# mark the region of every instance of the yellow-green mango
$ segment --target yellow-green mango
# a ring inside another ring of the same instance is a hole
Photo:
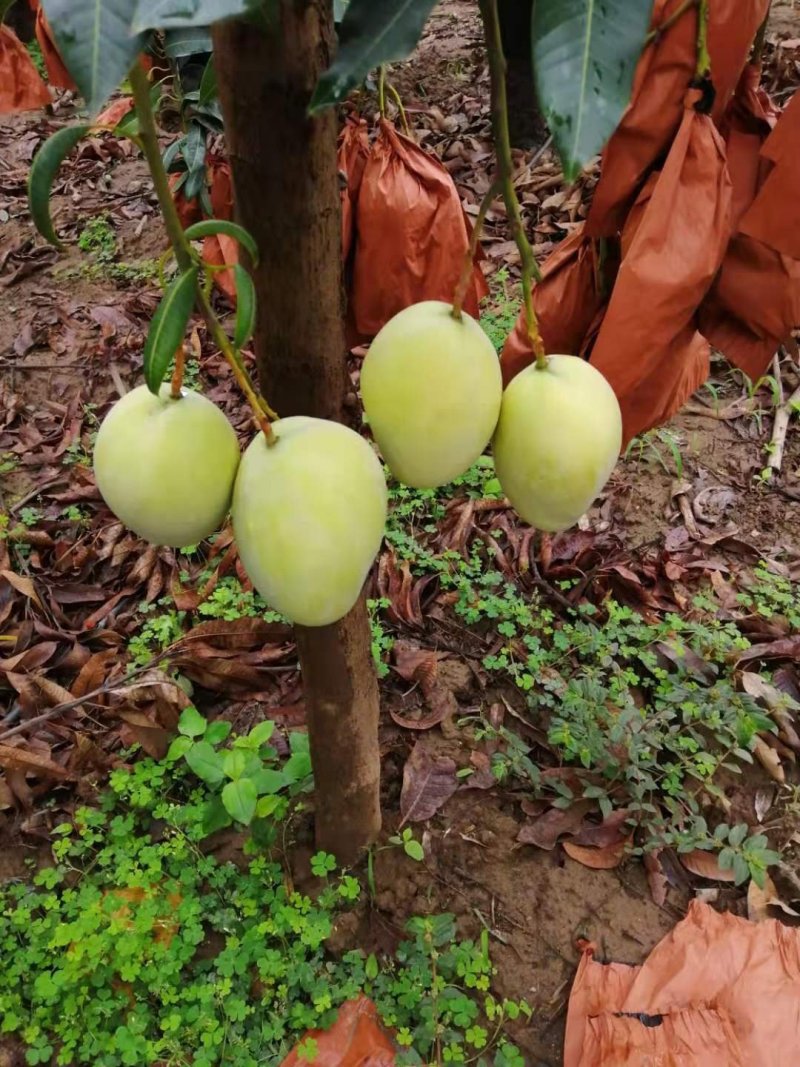
[[[493,444],[496,473],[505,493],[523,520],[541,530],[552,532],[568,529],[584,514],[605,485],[616,464],[622,441],[622,422],[619,404],[611,387],[601,373],[581,358],[567,355],[553,355],[542,370],[534,364],[517,375],[506,388]]]
[[[253,584],[269,605],[296,623],[307,626],[324,626],[340,620],[355,604],[382,541],[387,511],[387,489],[382,467],[370,444],[349,428],[328,420],[298,416],[279,420],[272,425],[277,442],[270,446],[261,432],[245,451],[236,481],[232,509],[234,531],[242,563]]]
[[[218,530],[227,516],[240,455],[236,434],[223,412],[204,395],[184,389],[178,399],[172,398],[170,385],[163,385],[157,397],[144,385],[131,390],[113,406],[101,425],[94,449],[94,471],[99,491],[112,512],[135,533],[154,544],[180,547],[194,544]]]
[[[480,456],[488,444],[497,424],[502,394],[501,374],[495,349],[478,323],[464,312],[460,321],[452,317],[452,305],[438,301],[427,301],[410,306],[391,319],[378,333],[364,360],[361,375],[361,393],[370,428],[390,470],[399,481],[416,488],[432,488],[448,483],[465,472]]]

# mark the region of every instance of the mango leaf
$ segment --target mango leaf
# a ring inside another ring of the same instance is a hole
[[[151,392],[157,395],[169,365],[183,339],[195,300],[198,272],[197,267],[192,267],[177,277],[165,293],[153,317],[145,344],[143,359],[145,380]]]
[[[249,273],[238,261],[233,268],[237,304],[236,309],[236,320],[233,343],[237,350],[241,349],[252,337],[255,325],[256,313],[256,296],[254,283]]]
[[[218,94],[217,78],[212,55],[209,59],[204,69],[199,88],[198,102],[200,106],[206,106],[217,98]]]
[[[194,224],[185,230],[185,236],[190,240],[197,240],[220,233],[233,238],[247,250],[254,264],[258,263],[258,249],[254,239],[244,228],[235,223],[224,220],[208,219]]]
[[[532,27],[533,64],[539,100],[561,158],[565,181],[574,181],[591,157],[598,153],[615,129],[629,101],[635,67],[644,45],[652,13],[652,0],[534,0]]]
[[[309,113],[313,114],[340,101],[375,68],[385,63],[406,58],[416,45],[428,16],[435,5],[437,0],[350,0],[339,27],[339,49],[333,64],[320,78],[309,105]]]
[[[138,0],[132,22],[132,28],[135,33],[150,29],[164,29],[191,26],[204,26],[220,20],[251,14],[257,11],[262,5],[262,0]]]
[[[201,53],[210,53],[212,49],[212,42],[209,26],[189,26],[167,30],[164,35],[164,49],[167,56],[174,59]]]
[[[48,242],[59,248],[63,248],[63,244],[55,233],[50,212],[50,199],[52,184],[61,163],[82,137],[89,132],[90,127],[85,125],[64,127],[49,138],[38,151],[34,157],[28,180],[28,193],[31,216],[37,230]]]
[[[53,32],[58,49],[64,62],[87,103],[91,114],[96,114],[126,76],[139,53],[145,48],[149,34],[131,32],[130,20],[131,0],[42,0],[42,5]]]
[[[221,796],[225,808],[234,820],[247,825],[251,822],[256,810],[257,798],[257,791],[254,782],[249,778],[242,778],[230,782],[223,788]]]

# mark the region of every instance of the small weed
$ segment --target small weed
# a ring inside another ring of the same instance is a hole
[[[477,1067],[523,1067],[522,1055],[503,1035],[505,1022],[532,1015],[528,1004],[499,1000],[491,994],[492,967],[486,930],[477,941],[458,941],[452,914],[412,919],[394,957],[381,958],[355,950],[334,957],[325,950],[339,912],[357,905],[362,889],[354,875],[337,870],[333,856],[320,852],[311,857],[312,871],[323,884],[314,898],[294,890],[282,867],[250,840],[241,863],[222,863],[204,849],[208,808],[246,775],[230,776],[243,761],[273,789],[259,795],[291,802],[292,790],[307,779],[287,769],[301,750],[295,742],[289,760],[281,762],[269,745],[272,724],[261,723],[245,739],[228,734],[226,722],[207,722],[195,712],[184,712],[176,745],[186,750],[159,763],[147,758],[113,771],[98,808],[83,807],[53,831],[55,866],[40,870],[29,880],[0,885],[0,1033],[23,1040],[27,1064],[118,1065],[162,1064],[166,1067],[276,1067],[298,1042],[312,1064],[318,1048],[306,1030],[330,1027],[341,1004],[363,992],[373,999],[384,1025],[396,1035],[399,1065],[471,1062]],[[272,840],[281,833],[277,804],[265,820]],[[207,743],[218,762],[202,763],[200,750]],[[189,752],[204,774],[198,779],[189,767]]]
[[[0,453],[0,475],[11,473],[19,467],[19,461],[13,454],[9,452]]]
[[[628,445],[624,454],[625,460],[632,460],[640,463],[654,458],[663,469],[670,477],[675,476],[682,479],[684,472],[684,464],[681,449],[682,442],[678,433],[667,427],[660,427],[644,433],[633,439]],[[672,460],[674,469],[671,469],[665,457],[666,452]]]
[[[20,509],[19,516],[20,521],[26,528],[33,528],[43,519],[43,513],[40,508],[27,506]]]
[[[148,259],[135,263],[118,263],[119,244],[109,216],[104,213],[89,220],[78,237],[78,248],[87,255],[89,261],[82,263],[79,267],[57,272],[59,277],[68,280],[75,277],[81,277],[91,280],[108,280],[123,286],[150,281],[158,278],[158,260]]]
[[[90,219],[83,228],[78,238],[78,246],[81,251],[89,255],[98,263],[108,263],[113,261],[118,253],[117,239],[109,215],[101,214]]]
[[[480,317],[480,323],[497,351],[501,351],[507,338],[513,329],[519,313],[520,303],[519,298],[510,296],[508,283],[509,275],[508,270],[504,268],[496,272],[492,280],[493,291],[487,301],[489,308],[483,311]]]
[[[31,42],[27,43],[26,48],[30,57],[40,76],[47,82],[48,76],[47,69],[39,42],[33,39]]]
[[[377,600],[368,600],[367,604],[369,612],[372,638],[371,648],[378,678],[385,678],[389,672],[389,667],[386,661],[387,657],[394,645],[394,639],[385,629],[380,613],[390,606],[390,602],[385,597]]]

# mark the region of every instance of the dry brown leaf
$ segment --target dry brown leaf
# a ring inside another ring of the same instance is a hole
[[[694,850],[690,852],[679,854],[680,861],[685,868],[697,876],[711,880],[727,882],[733,882],[735,877],[732,869],[722,869],[719,865],[716,854],[703,850]]]
[[[24,596],[31,600],[44,612],[44,607],[36,591],[34,583],[30,578],[19,575],[10,570],[0,570],[0,577],[6,580],[10,585]]]
[[[50,759],[26,748],[0,744],[0,765],[10,771],[28,772],[40,776],[64,779],[71,777],[69,773],[61,766]]]
[[[435,755],[426,748],[423,741],[418,741],[406,762],[403,773],[403,781],[400,800],[400,811],[403,823],[424,821],[432,817],[456,791],[459,783],[456,776],[457,766],[450,757]]]
[[[775,916],[769,908],[777,909],[791,917],[800,918],[800,914],[784,902],[780,897],[773,881],[765,872],[764,877],[764,888],[759,887],[752,879],[748,885],[747,900],[748,916],[751,921],[762,922]]]
[[[562,841],[561,846],[569,857],[587,867],[594,869],[614,869],[623,861],[627,846],[631,838],[625,838],[615,844],[600,848],[594,848],[575,844],[570,840]]]
[[[662,866],[660,856],[662,849],[656,849],[652,851],[644,853],[643,861],[646,870],[648,883],[653,901],[660,907],[663,907],[667,900],[668,881]]]
[[[760,737],[756,736],[754,740],[754,746],[753,751],[756,757],[768,774],[777,782],[781,784],[785,783],[786,778],[784,769],[781,763],[779,754]]]
[[[563,835],[575,835],[583,826],[586,815],[594,806],[593,801],[579,800],[565,810],[553,808],[541,815],[532,822],[522,826],[516,840],[523,844],[529,844],[545,850],[552,850]]]

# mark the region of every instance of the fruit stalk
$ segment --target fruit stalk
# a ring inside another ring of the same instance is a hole
[[[697,40],[697,57],[696,78],[700,81],[711,73],[711,64],[708,46],[709,6],[709,0],[700,0],[699,5]]]
[[[472,274],[474,265],[474,261],[486,216],[493,202],[502,192],[502,184],[500,179],[496,178],[485,195],[480,205],[473,228],[468,248],[465,254],[461,275],[454,295],[452,315],[457,320],[461,321],[463,304]]]
[[[660,24],[650,31],[645,39],[645,45],[658,42],[662,35],[670,28],[690,9],[698,5],[699,0],[685,0],[675,11]]]
[[[151,103],[147,76],[137,61],[132,67],[129,74],[139,125],[138,137],[150,171],[167,233],[180,272],[188,270],[193,265],[193,255],[179,218],[159,149],[157,128]],[[270,414],[274,415],[265,403],[260,401],[241,357],[235,350],[216,316],[202,287],[198,287],[196,301],[213,339],[230,365],[237,383],[243,391],[252,410],[256,424],[272,446],[276,440],[270,422]]]
[[[185,347],[181,343],[176,351],[175,358],[175,365],[171,383],[171,395],[173,399],[180,399],[185,366]]]
[[[538,367],[542,369],[548,365],[533,304],[532,288],[534,280],[541,281],[541,274],[531,246],[525,233],[519,201],[514,187],[506,86],[506,62],[503,50],[497,0],[479,0],[488,56],[491,88],[492,114],[492,125],[499,177],[513,238],[520,253],[523,297],[528,334]]]

